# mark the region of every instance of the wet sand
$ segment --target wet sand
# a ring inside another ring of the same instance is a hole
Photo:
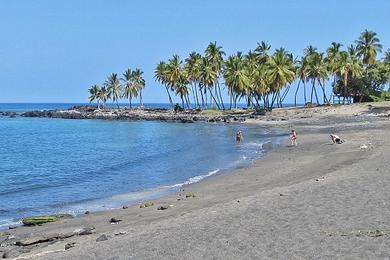
[[[271,118],[260,120],[246,120],[250,123],[266,127],[295,128],[298,133],[298,146],[292,147],[287,142],[249,167],[223,175],[211,177],[199,183],[185,187],[178,193],[154,201],[154,206],[142,209],[138,206],[86,215],[79,218],[48,224],[38,227],[25,227],[10,231],[16,240],[22,241],[31,238],[44,237],[56,233],[64,234],[83,227],[95,227],[94,234],[75,236],[55,242],[46,242],[24,247],[25,251],[19,258],[55,259],[259,259],[323,259],[348,258],[381,259],[390,257],[390,138],[389,103],[370,104],[333,108],[305,109],[283,109],[274,111]],[[347,141],[343,145],[331,145],[329,133],[336,133]],[[117,224],[109,224],[112,217],[122,220]],[[20,250],[20,245],[0,250]],[[74,246],[65,251],[65,245],[70,243]],[[160,206],[169,206],[164,210],[156,210]],[[186,198],[189,191],[196,196]]]

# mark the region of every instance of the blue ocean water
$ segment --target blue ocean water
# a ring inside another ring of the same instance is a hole
[[[114,208],[152,198],[171,192],[186,184],[198,181],[208,176],[247,165],[254,159],[264,154],[263,144],[271,141],[275,146],[285,137],[285,133],[271,131],[243,124],[225,124],[197,123],[191,124],[156,122],[133,122],[98,120],[81,120],[10,117],[0,117],[0,229],[12,224],[18,223],[22,217],[34,215],[57,213],[71,213],[76,215],[88,210],[93,211]],[[244,142],[239,145],[235,144],[234,136],[238,129],[244,133]],[[27,110],[21,104],[14,107],[8,105],[8,111]],[[47,104],[37,109],[54,108],[52,104]],[[4,105],[0,105],[0,110],[4,111]]]

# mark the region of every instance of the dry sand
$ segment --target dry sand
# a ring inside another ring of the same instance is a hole
[[[74,219],[45,225],[40,227],[22,228],[10,231],[17,238],[41,236],[54,233],[65,233],[80,227],[92,226],[96,228],[96,234],[69,238],[52,244],[41,245],[18,257],[45,259],[256,259],[379,259],[390,258],[390,139],[389,102],[370,105],[365,104],[333,108],[297,109],[280,109],[273,112],[271,117],[247,122],[266,127],[275,126],[286,129],[296,128],[299,138],[297,147],[290,147],[287,143],[255,162],[252,166],[223,175],[212,177],[199,183],[184,187],[184,191],[154,201],[154,206],[142,209],[137,206],[87,215]],[[347,141],[341,145],[332,145],[328,133],[336,133]],[[113,217],[123,220],[113,225],[108,222]],[[95,242],[102,233],[107,236],[108,240]],[[160,205],[172,205],[167,210],[156,210]],[[195,198],[185,198],[187,191],[195,194]],[[65,244],[75,242],[72,248],[64,250]]]

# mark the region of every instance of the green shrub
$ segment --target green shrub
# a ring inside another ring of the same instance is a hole
[[[180,105],[176,103],[174,107],[174,111],[177,112],[183,111],[184,110]]]

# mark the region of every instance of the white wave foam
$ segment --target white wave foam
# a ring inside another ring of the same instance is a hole
[[[189,178],[188,180],[182,183],[175,184],[170,186],[166,186],[167,188],[171,188],[182,187],[182,186],[191,184],[196,183],[200,181],[217,173],[221,170],[218,169],[213,171],[212,171],[207,174],[203,175],[201,175]]]
[[[246,145],[251,146],[255,146],[263,148],[264,145],[268,143],[272,142],[272,140],[266,140],[262,142],[257,142],[253,141],[246,144]]]
[[[1,219],[0,222],[0,230],[2,230],[8,228],[10,226],[18,226],[22,224],[22,222],[20,221],[16,221],[13,219]]]

